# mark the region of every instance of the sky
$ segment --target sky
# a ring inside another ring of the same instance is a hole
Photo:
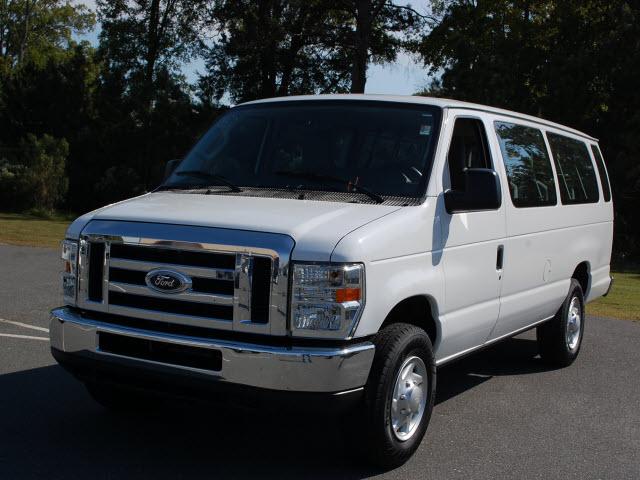
[[[410,56],[404,54],[400,54],[396,62],[383,65],[369,65],[367,81],[365,88],[365,93],[382,94],[410,95],[415,93],[425,86],[427,78],[427,71],[420,66],[414,63]],[[200,58],[184,67],[184,71],[189,81],[196,80],[198,72],[204,71],[204,63]]]

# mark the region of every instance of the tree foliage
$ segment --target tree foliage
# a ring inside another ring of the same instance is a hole
[[[391,62],[405,46],[406,38],[424,24],[424,17],[410,6],[386,0],[266,0],[258,2],[250,0],[216,0],[209,14],[209,26],[218,33],[206,50],[207,74],[202,76],[200,83],[203,98],[219,100],[227,95],[236,102],[268,97],[298,94],[354,92],[364,93],[368,64]]]
[[[0,161],[0,201],[4,205],[20,209],[39,208],[47,210],[51,210],[63,200],[67,192],[68,186],[68,180],[65,169],[65,164],[69,146],[66,140],[58,139],[46,134],[39,138],[32,134],[28,134],[20,142],[19,147],[21,163]]]
[[[59,0],[0,0],[0,56],[5,68],[28,61],[40,64],[46,61],[52,56],[60,52],[71,40],[72,32],[82,33],[93,27],[95,20],[94,16],[85,5],[73,5],[67,1]]]

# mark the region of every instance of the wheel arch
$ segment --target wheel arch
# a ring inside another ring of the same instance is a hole
[[[380,328],[381,330],[389,325],[402,322],[414,325],[425,330],[431,341],[435,353],[441,338],[441,328],[438,315],[437,305],[434,298],[428,295],[415,295],[403,299],[394,306],[387,315]]]
[[[588,296],[591,281],[590,266],[589,261],[582,261],[575,268],[571,277],[578,281],[583,291],[583,295],[586,299]]]

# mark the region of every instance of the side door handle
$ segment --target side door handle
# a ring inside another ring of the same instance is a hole
[[[504,249],[504,245],[498,245],[497,249],[496,270],[499,271],[503,269]]]

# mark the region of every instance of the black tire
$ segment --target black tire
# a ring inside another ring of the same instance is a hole
[[[385,328],[377,334],[374,340],[376,351],[372,367],[365,389],[365,410],[366,454],[373,463],[385,469],[394,468],[406,462],[420,445],[429,424],[434,404],[436,387],[436,368],[432,344],[425,331],[413,325],[402,323],[397,323]],[[391,418],[392,398],[398,374],[405,361],[417,356],[421,360],[426,368],[427,378],[426,401],[420,421],[412,431],[410,438],[400,441],[394,432]]]
[[[556,367],[565,367],[571,365],[578,356],[583,338],[585,321],[585,313],[583,293],[581,286],[576,279],[572,279],[567,297],[553,319],[537,327],[537,340],[540,357],[547,363]],[[567,337],[567,328],[572,328],[574,332],[578,331],[577,343],[572,346]],[[575,321],[569,321],[570,310],[577,307],[579,312],[579,326],[575,326]]]
[[[161,402],[152,394],[133,389],[97,382],[88,382],[84,384],[93,399],[107,410],[123,413],[137,413],[154,411],[158,409]]]

